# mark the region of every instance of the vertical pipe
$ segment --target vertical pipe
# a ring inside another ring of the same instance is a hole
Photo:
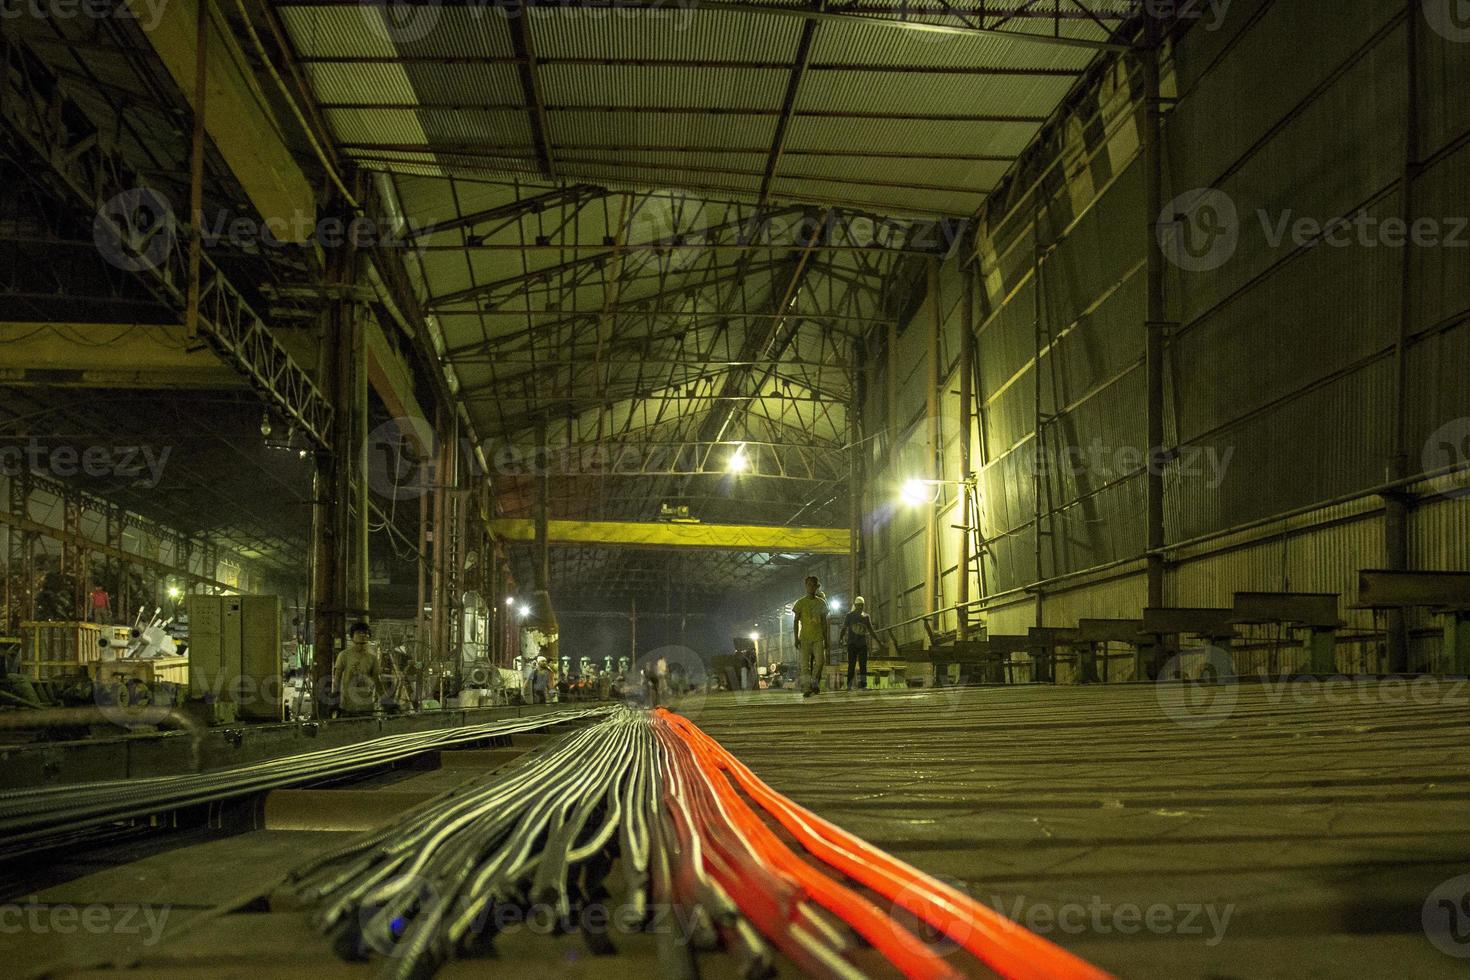
[[[930,312],[927,335],[926,426],[926,452],[925,479],[937,482],[942,476],[940,465],[939,397],[940,379],[939,350],[942,313],[939,279],[939,261],[937,256],[929,256],[927,270],[929,305]],[[937,525],[937,499],[940,494],[935,493],[926,506],[925,519],[925,546],[926,556],[924,610],[926,616],[932,615],[938,608],[939,560]]]
[[[536,424],[535,433],[538,449],[535,469],[534,520],[535,546],[534,587],[537,592],[549,590],[549,535],[548,530],[549,465],[547,451],[547,427],[544,418]]]
[[[902,433],[898,404],[898,323],[894,318],[887,323],[886,370],[889,442],[888,447],[888,476],[893,485],[889,490],[891,495],[902,482],[900,445]],[[897,623],[906,618],[904,614],[901,549],[897,516],[890,501],[886,509],[890,514],[887,524],[887,541],[886,558],[888,566],[888,583],[892,613],[889,622]]]
[[[1401,283],[1396,341],[1394,351],[1394,392],[1389,482],[1407,479],[1412,473],[1408,441],[1408,349],[1413,330],[1413,295],[1412,282],[1414,249],[1406,247],[1401,250]],[[1401,220],[1411,228],[1415,213],[1414,183],[1419,174],[1418,39],[1419,2],[1409,0],[1406,27],[1407,96],[1404,162],[1400,187]],[[1385,528],[1386,568],[1402,572],[1409,569],[1409,524],[1412,499],[1406,488],[1398,488],[1385,496]],[[1387,622],[1388,670],[1396,672],[1411,670],[1409,624],[1405,610],[1389,610]]]
[[[471,510],[474,498],[469,486],[461,487],[460,482],[470,464],[463,454],[464,445],[461,420],[456,419],[456,436],[453,460],[458,518],[456,529],[458,541],[457,556],[454,572],[454,602],[455,618],[453,651],[457,670],[463,659],[468,608],[464,604],[464,594],[467,590],[467,572],[470,547]]]
[[[630,597],[630,665],[636,670],[637,654],[637,608],[636,593]]]
[[[442,664],[446,659],[459,668],[462,654],[463,612],[461,594],[462,573],[464,566],[464,529],[462,523],[464,510],[462,496],[459,492],[459,415],[450,409],[447,436],[444,448],[445,463],[441,481],[444,485],[443,534],[446,542],[442,553],[444,562],[442,591],[444,613],[442,621],[444,636],[442,644],[434,653],[435,664]]]
[[[957,582],[957,627],[959,640],[967,640],[969,636],[970,567],[970,525],[972,509],[972,465],[971,446],[973,435],[973,381],[974,347],[973,324],[974,281],[972,264],[966,260],[961,267],[963,286],[959,328],[960,335],[959,382],[959,427],[961,498],[960,530],[958,541]]]
[[[863,368],[865,349],[863,340],[859,338],[853,344],[850,382],[852,395],[849,405],[849,545],[850,567],[850,599],[861,595],[861,564],[863,549],[863,445],[861,420],[865,391]]]
[[[1163,468],[1164,460],[1164,363],[1167,311],[1164,258],[1159,226],[1163,219],[1163,179],[1164,153],[1161,109],[1160,66],[1162,35],[1159,17],[1145,17],[1145,46],[1141,53],[1145,86],[1144,133],[1147,226],[1146,417],[1148,470],[1146,476],[1146,537],[1148,605],[1152,607],[1164,606],[1164,582],[1165,510]]]
[[[486,598],[487,604],[488,656],[492,664],[503,666],[501,634],[503,628],[504,590],[502,586],[502,570],[498,543],[492,538],[490,544],[489,560],[490,564]]]
[[[353,542],[354,555],[352,601],[359,615],[366,619],[370,612],[370,542],[368,459],[368,374],[366,356],[365,308],[355,305],[348,307],[348,317],[351,327],[352,361],[351,369],[352,405],[350,456],[353,462],[354,511]]]
[[[1033,259],[1032,282],[1033,304],[1033,415],[1034,419],[1032,480],[1033,506],[1033,554],[1035,590],[1034,622],[1037,627],[1044,625],[1043,609],[1044,595],[1041,583],[1046,579],[1043,546],[1047,469],[1042,391],[1042,360],[1044,355],[1045,309],[1041,231],[1041,203],[1042,187],[1038,184],[1036,192],[1036,204],[1033,216]]]
[[[431,481],[433,499],[430,507],[432,524],[431,533],[431,566],[429,596],[430,611],[430,657],[435,656],[444,647],[445,548],[444,520],[446,491],[446,451],[447,437],[443,406],[435,406],[435,459]]]
[[[209,20],[209,0],[198,0],[196,12],[196,35],[194,93],[194,110],[192,132],[190,166],[190,230],[186,311],[186,331],[189,338],[197,337],[201,290],[202,236],[205,225],[202,196],[206,126],[205,120],[207,83],[207,44]]]
[[[417,601],[415,615],[415,646],[421,656],[426,650],[425,609],[428,601],[427,590],[428,569],[427,560],[429,541],[428,527],[430,494],[421,492],[419,498],[418,554],[416,561],[417,575]],[[425,473],[432,464],[426,459],[421,459],[419,466],[419,473]],[[418,447],[417,451],[421,453],[426,451],[428,447]]]

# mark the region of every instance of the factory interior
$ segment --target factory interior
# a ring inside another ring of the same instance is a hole
[[[1454,977],[1470,970],[1470,3],[1445,0],[0,0],[0,974],[62,980],[341,977],[771,978]]]

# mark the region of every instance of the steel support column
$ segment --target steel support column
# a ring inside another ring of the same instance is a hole
[[[966,261],[961,268],[963,285],[959,332],[959,427],[961,498],[961,510],[957,570],[957,631],[959,640],[968,640],[969,630],[971,513],[973,509],[973,498],[971,445],[973,436],[974,393],[973,388],[974,352],[973,319],[974,277],[970,261]]]
[[[24,470],[9,478],[9,513],[17,519],[21,526],[9,527],[6,577],[7,587],[6,620],[3,625],[7,631],[16,630],[20,621],[35,620],[34,544],[36,535],[26,527],[30,522],[30,501],[32,493],[32,483],[29,471]]]
[[[866,376],[865,372],[866,348],[863,339],[856,339],[852,351],[852,377],[851,386],[853,393],[849,409],[849,487],[850,577],[851,599],[860,596],[862,587],[862,566],[864,551],[864,509],[865,443],[863,439],[862,413],[866,397]]]
[[[929,314],[927,326],[926,361],[926,411],[925,480],[936,481],[941,480],[939,397],[940,378],[939,353],[942,312],[939,279],[939,259],[932,256],[927,260],[927,277]],[[937,511],[937,492],[929,501],[925,510],[925,545],[924,616],[933,615],[937,609],[940,582]]]
[[[1405,481],[1413,473],[1408,442],[1408,397],[1409,381],[1408,350],[1413,332],[1414,291],[1412,280],[1416,249],[1405,248],[1401,250],[1401,281],[1396,343],[1394,350],[1394,397],[1388,482]],[[1418,110],[1418,27],[1420,2],[1407,0],[1408,12],[1405,23],[1407,86],[1404,157],[1400,186],[1400,218],[1411,227],[1415,216],[1414,185],[1420,171]],[[1384,496],[1385,564],[1389,571],[1409,571],[1409,523],[1415,500],[1402,485]],[[1405,610],[1396,608],[1387,611],[1387,639],[1388,671],[1406,672],[1414,667],[1411,661],[1409,617]]]
[[[1145,17],[1145,46],[1140,52],[1145,83],[1144,140],[1147,226],[1147,302],[1145,351],[1146,373],[1146,430],[1148,470],[1146,477],[1146,547],[1148,607],[1162,608],[1165,604],[1165,512],[1163,466],[1165,461],[1164,380],[1164,349],[1167,341],[1165,271],[1160,228],[1162,219],[1164,153],[1159,64],[1162,42],[1162,26],[1158,17]]]
[[[344,640],[349,618],[367,614],[365,575],[353,573],[353,551],[361,552],[362,566],[366,569],[366,534],[368,510],[363,488],[354,487],[354,471],[364,471],[366,411],[358,386],[366,382],[365,345],[358,313],[350,300],[338,298],[327,306],[322,329],[321,364],[322,389],[332,393],[336,410],[331,417],[331,450],[318,450],[315,476],[313,529],[314,691],[323,692],[337,652]],[[327,275],[343,296],[352,282],[355,258],[348,247],[328,254]]]
[[[899,470],[901,459],[900,443],[903,428],[900,422],[898,404],[898,324],[895,318],[888,323],[886,350],[886,377],[889,439],[888,450],[888,475],[890,480],[902,480]],[[887,545],[888,583],[892,612],[889,622],[896,623],[906,619],[901,576],[901,565],[896,512],[890,514],[887,523]]]

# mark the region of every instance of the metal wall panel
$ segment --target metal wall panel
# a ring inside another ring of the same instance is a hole
[[[1236,0],[1221,31],[1188,33],[1177,56],[1180,102],[1168,118],[1167,194],[1217,185],[1237,208],[1236,245],[1217,269],[1168,274],[1172,311],[1181,321],[1166,366],[1166,428],[1182,446],[1166,471],[1166,534],[1179,548],[1166,580],[1166,600],[1176,605],[1228,605],[1233,592],[1251,589],[1340,592],[1347,634],[1338,651],[1343,668],[1372,669],[1379,655],[1372,615],[1352,609],[1359,570],[1385,563],[1380,499],[1372,494],[1389,473],[1402,250],[1376,242],[1306,248],[1272,240],[1283,218],[1328,220],[1360,210],[1378,224],[1399,214],[1407,90],[1403,9],[1355,0],[1330,11],[1309,5]],[[1142,557],[1145,538],[1143,474],[1125,463],[1143,450],[1144,235],[1147,224],[1136,130],[1125,100],[1101,155],[1085,166],[1074,148],[1089,128],[1064,121],[1068,182],[1049,182],[1042,236],[1065,231],[1043,274],[1044,307],[1054,344],[1036,364],[1031,205],[994,220],[982,213],[984,319],[976,338],[986,458],[980,474],[982,528],[993,539],[983,561],[987,594],[1018,589],[1036,582],[1034,482],[1037,375],[1047,424],[1042,538],[1043,579]],[[1410,448],[1414,455],[1445,422],[1470,418],[1470,266],[1461,250],[1416,250],[1411,274],[1416,340],[1409,353]],[[1411,521],[1415,567],[1470,568],[1469,495],[1421,506]],[[1084,616],[1136,616],[1145,600],[1143,576],[1126,571],[1045,597],[1046,623],[1065,626]],[[1423,44],[1421,111],[1429,149],[1464,139],[1465,124],[1442,126],[1444,93],[1464,90],[1470,58],[1431,39]],[[1436,158],[1413,188],[1417,213],[1446,220],[1470,212],[1470,148]],[[1005,596],[988,609],[991,632],[1020,632],[1034,621],[1033,601]],[[918,420],[923,377],[908,371],[903,420]],[[919,537],[904,538],[901,574],[912,574]],[[945,438],[945,472],[957,472],[958,443]],[[946,570],[956,561],[955,542],[946,535],[940,554]],[[956,350],[955,324],[946,320],[945,351]],[[947,597],[956,585],[952,569],[941,581]],[[882,416],[887,402],[875,396],[868,407]],[[902,585],[912,595],[923,583],[915,577]],[[1432,635],[1415,648],[1434,651]]]

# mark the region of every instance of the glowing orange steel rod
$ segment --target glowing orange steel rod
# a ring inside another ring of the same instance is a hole
[[[752,799],[786,829],[813,856],[900,906],[963,946],[1003,976],[1033,980],[1106,980],[1110,975],[1017,924],[961,892],[878,849],[775,792],[718,743],[685,718],[659,708],[657,714],[666,729],[693,747],[700,764],[729,777]],[[729,779],[720,778],[713,782],[729,787]],[[843,909],[831,908],[836,913],[847,919]]]

